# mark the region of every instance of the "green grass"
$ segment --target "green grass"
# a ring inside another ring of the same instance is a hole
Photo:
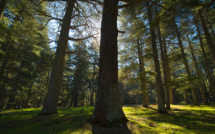
[[[97,125],[92,125],[86,121],[91,117],[93,107],[62,108],[58,108],[58,114],[51,115],[47,116],[41,116],[37,114],[42,110],[33,108],[16,110],[4,110],[0,112],[0,134],[65,134],[73,133],[82,134],[91,134],[89,133],[98,134],[124,134],[128,133],[136,134],[140,134],[144,133],[149,134],[153,133],[158,134],[167,133],[178,134],[176,133],[199,134],[210,134],[215,133],[215,106],[204,106],[206,105],[198,106],[174,105],[171,105],[172,109],[168,111],[168,114],[158,114],[156,106],[151,106],[148,108],[144,108],[140,106],[131,106],[123,107],[124,112],[129,120],[125,125],[126,127],[121,126],[117,127],[107,128],[100,127]]]

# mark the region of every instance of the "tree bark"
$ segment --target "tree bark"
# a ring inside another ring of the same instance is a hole
[[[198,77],[201,78],[201,75],[198,68],[195,56],[193,50],[190,39],[189,38],[188,34],[187,33],[187,37],[189,44],[190,48],[193,60],[196,72]],[[199,83],[201,95],[202,96],[203,104],[207,105],[208,104],[204,89],[204,87],[202,83],[202,82]]]
[[[98,89],[96,97],[96,102],[94,110],[92,117],[92,121],[95,123],[106,124],[115,123],[119,123],[127,121],[127,119],[122,109],[122,106],[120,98],[120,93],[118,85],[118,56],[117,39],[118,33],[117,26],[118,4],[118,0],[104,0],[104,3],[102,19],[101,33],[100,50],[99,71],[98,85]]]
[[[170,110],[170,97],[169,90],[169,86],[167,85],[168,81],[167,66],[167,62],[165,58],[163,50],[163,46],[161,37],[160,30],[158,30],[160,44],[161,54],[162,63],[164,75],[165,88],[165,92],[166,96],[165,94],[166,100],[166,109]]]
[[[166,108],[166,109],[170,110],[170,89],[168,85],[167,86],[168,81],[168,77],[167,66],[168,63],[166,62],[168,62],[167,55],[165,55],[164,50],[162,39],[160,28],[160,24],[158,19],[158,26],[157,30],[159,39],[161,54],[162,64],[164,75],[165,91]],[[157,6],[155,6],[155,13],[157,17],[158,15]]]
[[[142,103],[143,107],[148,107],[148,95],[146,83],[145,69],[144,65],[144,61],[142,51],[142,44],[140,44],[139,39],[137,39],[138,51],[139,62],[140,76],[141,86],[140,86],[142,93],[142,98],[143,96]]]
[[[4,12],[4,11],[6,7],[7,1],[9,0],[1,0],[0,3],[0,20],[1,22]]]
[[[174,22],[175,28],[179,43],[179,46],[181,50],[181,52],[183,56],[183,58],[182,56],[183,60],[186,72],[189,78],[190,76],[191,78],[191,74],[190,71],[186,57],[183,46],[181,39],[181,36],[179,30],[175,21],[175,19],[173,20]],[[190,86],[193,99],[193,100],[194,105],[199,105],[199,104],[198,100],[197,95],[192,82],[190,82]]]
[[[158,22],[158,30],[157,28],[158,32],[159,39],[161,54],[162,64],[164,75],[165,89],[166,106],[166,109],[170,110],[170,101],[169,86],[167,85],[168,81],[167,66],[167,59],[165,59],[164,52],[163,48],[164,49],[163,45],[162,40],[160,29],[160,26]],[[156,12],[157,14],[157,9]]]
[[[57,113],[57,109],[56,108],[58,101],[59,96],[62,82],[63,70],[64,63],[65,59],[65,54],[67,46],[69,35],[69,31],[73,9],[75,1],[76,0],[68,0],[65,16],[64,15],[62,26],[58,43],[55,57],[52,69],[52,72],[49,85],[48,91],[45,99],[43,108],[40,114],[52,114]]]
[[[150,31],[152,44],[152,47],[154,55],[154,59],[156,74],[156,78],[157,92],[158,108],[159,113],[166,113],[164,98],[163,94],[163,90],[161,76],[160,67],[159,63],[157,47],[156,42],[156,38],[154,29],[154,25],[152,21],[152,15],[150,6],[148,1],[146,2],[147,6],[147,11],[149,22]]]
[[[93,106],[94,105],[93,101],[94,95],[94,91],[95,77],[95,71],[96,65],[95,67],[96,61],[94,60],[96,60],[94,56],[93,70],[93,75],[91,89],[90,102],[90,106]],[[96,56],[96,52],[95,50],[95,54]]]
[[[164,58],[166,62],[166,66],[167,72],[168,82],[172,81],[171,80],[171,74],[169,64],[168,56],[167,51],[165,38],[163,38],[163,45],[164,51],[163,49],[164,53]],[[170,86],[169,85],[169,90],[170,104],[174,104],[174,100],[172,87]]]
[[[119,82],[121,83],[121,102],[123,106],[124,104],[124,96],[125,88],[125,84],[123,82]]]

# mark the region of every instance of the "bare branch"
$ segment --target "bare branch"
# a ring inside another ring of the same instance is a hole
[[[119,0],[123,2],[130,3],[134,2],[134,0]]]
[[[47,2],[53,2],[60,1],[67,2],[67,0],[42,0],[39,4],[39,5],[44,2],[46,1]]]
[[[118,29],[118,33],[125,33],[125,31],[119,31]]]
[[[95,2],[101,5],[104,3],[97,0],[77,0],[80,1],[90,3],[92,4],[92,2]]]
[[[33,9],[38,13],[40,14],[34,14],[36,15],[40,15],[48,17],[52,19],[53,19],[57,20],[62,21],[62,19],[56,18],[49,15],[42,11],[37,11],[39,10]],[[50,21],[50,20],[49,19],[49,21]]]
[[[83,38],[73,38],[69,37],[69,40],[76,41],[81,41],[95,36],[91,35]]]
[[[71,26],[70,25],[70,29],[76,29],[78,27],[88,25],[86,24],[79,24],[81,25]]]

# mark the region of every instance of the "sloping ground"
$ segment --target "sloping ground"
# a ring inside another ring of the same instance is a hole
[[[65,134],[74,133],[81,134],[120,134],[133,133],[131,134],[153,133],[157,134],[164,133],[185,133],[190,134],[194,133],[203,134],[210,134],[215,133],[215,106],[194,106],[176,105],[172,105],[172,110],[168,111],[168,114],[158,114],[156,106],[151,106],[148,108],[144,108],[140,106],[136,105],[131,107],[127,106],[123,108],[126,115],[129,120],[126,124],[121,124],[117,127],[107,128],[102,127],[98,125],[92,125],[87,122],[93,111],[93,107],[64,108],[58,108],[59,113],[54,115],[46,116],[39,116],[38,114],[41,109],[36,109],[32,108],[28,109],[12,110],[7,110],[1,111],[0,116],[0,134]]]

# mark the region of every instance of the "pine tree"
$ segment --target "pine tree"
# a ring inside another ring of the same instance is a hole
[[[99,68],[98,89],[96,96],[96,102],[94,110],[92,117],[93,122],[98,123],[106,124],[107,123],[119,122],[123,122],[127,120],[124,113],[123,114],[122,105],[120,99],[120,94],[118,84],[118,59],[117,39],[118,33],[117,26],[118,4],[118,0],[105,0],[104,3],[102,19],[101,34],[100,51]]]
[[[49,88],[45,99],[43,108],[40,114],[52,114],[57,113],[57,109],[56,108],[60,91],[62,81],[63,73],[63,69],[65,58],[67,45],[69,38],[69,33],[70,25],[72,17],[73,10],[75,1],[73,0],[69,0],[67,4],[66,12],[64,18],[63,17],[62,28],[60,34],[58,43],[55,57],[52,69],[52,72],[49,84]]]
[[[149,21],[150,31],[151,36],[152,48],[154,55],[154,60],[156,71],[156,81],[157,93],[158,105],[158,109],[159,113],[166,113],[163,94],[163,90],[161,76],[159,61],[158,57],[158,53],[157,49],[155,33],[154,29],[154,25],[152,21],[152,15],[151,10],[152,4],[150,4],[147,0],[146,4],[147,8],[147,12]]]

